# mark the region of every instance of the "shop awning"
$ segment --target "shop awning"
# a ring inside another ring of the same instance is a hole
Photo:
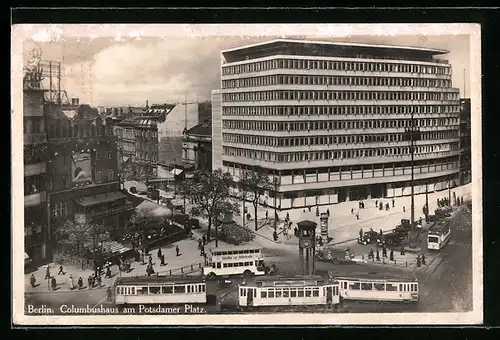
[[[176,175],[176,176],[181,174],[183,171],[182,169],[174,168],[174,169],[170,171],[170,173]]]
[[[117,191],[118,192],[111,192],[102,194],[87,196],[73,199],[78,203],[78,204],[84,207],[92,206],[110,202],[126,198],[126,195],[122,193]]]
[[[24,263],[27,264],[31,262],[32,260],[26,252],[24,254]]]

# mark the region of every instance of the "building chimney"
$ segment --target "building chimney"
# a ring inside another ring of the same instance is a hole
[[[71,102],[72,104],[72,106],[78,106],[79,104],[79,98],[72,98]]]
[[[148,101],[147,99],[146,101],[146,109],[148,109],[149,108]]]

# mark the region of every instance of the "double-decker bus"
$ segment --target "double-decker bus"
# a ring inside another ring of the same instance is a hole
[[[320,276],[298,276],[292,277],[270,276],[251,278],[242,282],[238,287],[238,305],[240,309],[287,306],[292,307],[317,306],[325,306],[327,307],[338,306],[339,302],[339,287],[337,283],[324,278]]]
[[[388,302],[418,302],[419,298],[419,287],[418,280],[413,277],[409,277],[393,276],[389,274],[363,273],[351,273],[345,274],[329,273],[331,279],[337,281],[339,285],[340,297],[346,300],[371,301]]]
[[[216,248],[210,249],[210,252],[208,260],[208,265],[203,268],[203,274],[207,276],[207,278],[212,279],[216,278],[218,276],[243,275],[247,276],[258,275],[262,275],[266,274],[266,270],[263,257],[262,248],[253,246],[231,246],[233,247]]]
[[[121,277],[116,279],[114,283],[114,303],[119,306],[134,305],[144,304],[145,305],[178,304],[207,304],[206,284],[202,277],[184,276],[138,276],[136,277]]]
[[[443,248],[447,244],[451,237],[451,231],[450,224],[448,220],[443,220],[438,222],[428,231],[427,242],[427,248],[430,250],[439,250]]]

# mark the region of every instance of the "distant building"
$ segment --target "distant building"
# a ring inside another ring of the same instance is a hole
[[[47,129],[49,159],[47,170],[48,207],[50,212],[49,225],[51,237],[58,224],[68,219],[73,219],[78,223],[85,223],[91,221],[103,223],[108,228],[112,238],[117,238],[125,229],[127,225],[128,215],[133,211],[133,207],[120,190],[120,186],[117,162],[117,139],[113,132],[113,119],[103,118],[98,114],[98,110],[87,105],[69,106],[61,106],[50,104],[45,104],[45,121]]]
[[[33,262],[38,263],[48,257],[47,212],[46,206],[47,196],[45,179],[47,175],[47,144],[43,109],[44,99],[44,91],[38,88],[26,88],[23,92],[23,138],[24,150],[23,154],[24,158],[24,230],[25,264]]]
[[[221,100],[222,96],[220,90],[213,90],[212,93],[212,170],[222,169],[222,105]]]
[[[183,151],[182,164],[191,165],[196,169],[212,171],[212,129],[211,122],[207,120],[207,121],[196,125],[185,132],[183,142]]]
[[[472,178],[471,167],[471,99],[461,99],[460,104],[460,172],[460,179],[459,181],[461,185],[465,184],[470,183]]]

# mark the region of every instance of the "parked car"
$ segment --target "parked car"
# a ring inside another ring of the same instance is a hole
[[[322,249],[320,248],[316,250],[315,258],[320,261],[325,262],[330,262],[334,264],[341,264],[352,263],[354,258],[354,253],[349,249],[342,250],[338,249],[330,248],[324,248]]]
[[[408,232],[394,231],[392,231],[392,232],[384,234],[383,235],[378,237],[377,241],[377,245],[380,246],[385,246],[383,245],[392,246],[400,245],[403,240],[407,237]]]
[[[379,235],[376,231],[372,230],[363,233],[362,237],[358,237],[358,243],[360,244],[364,244],[364,245],[376,243]]]

